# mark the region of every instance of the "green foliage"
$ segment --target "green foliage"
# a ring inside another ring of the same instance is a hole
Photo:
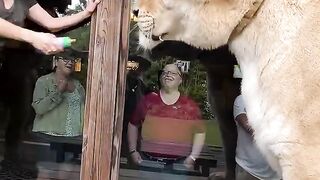
[[[191,62],[190,67],[189,73],[183,74],[183,82],[180,86],[181,93],[190,97],[199,104],[200,110],[201,108],[203,118],[207,120],[213,119],[213,115],[211,112],[209,104],[207,100],[207,86],[206,73],[203,67],[197,60]],[[154,60],[149,70],[145,73],[144,77],[144,81],[148,87],[152,88],[155,92],[159,90],[158,83],[158,71],[162,69],[166,64],[175,63],[176,59],[169,57],[165,57],[163,58]]]
[[[81,27],[80,27],[69,32],[64,35],[67,36],[68,36],[74,39],[76,39],[76,42],[72,44],[72,48],[79,50],[86,50],[86,52],[89,48],[90,34],[90,25],[86,25]]]
[[[199,105],[202,112],[203,118],[208,120],[213,119],[213,115],[211,112],[209,104],[207,98],[207,85],[206,72],[204,71],[204,67],[197,61],[196,60],[191,62],[190,67],[191,67],[188,73],[186,74],[185,74],[183,82],[180,89],[183,93],[193,98]]]
[[[206,135],[205,144],[209,145],[222,146],[222,140],[221,135],[219,130],[219,126],[217,121],[206,121]]]

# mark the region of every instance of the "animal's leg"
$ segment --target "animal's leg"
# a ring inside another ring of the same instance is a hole
[[[208,72],[208,85],[209,101],[216,117],[218,121],[224,148],[226,175],[226,179],[231,180],[235,179],[235,166],[236,168],[235,156],[237,141],[237,131],[235,123],[233,119],[233,103],[234,99],[239,93],[239,84],[233,82],[232,78],[225,78],[217,74],[217,69]],[[220,71],[222,69],[219,67]]]

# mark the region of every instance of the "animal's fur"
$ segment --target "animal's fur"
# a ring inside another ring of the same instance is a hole
[[[320,75],[320,63],[318,59],[320,55],[320,0],[265,0],[255,17],[239,36],[229,41],[230,50],[234,53],[241,67],[243,74],[242,91],[247,109],[250,124],[255,131],[255,139],[262,152],[267,158],[272,167],[280,173],[285,180],[320,179],[320,152],[320,139],[318,135],[320,128]],[[232,31],[249,8],[253,0],[140,0],[138,4],[139,10],[150,15],[154,18],[154,27],[151,33],[156,36],[164,34],[163,39],[168,40],[179,40],[203,49],[213,49],[226,44]],[[159,43],[140,35],[140,44],[146,48],[152,48]]]

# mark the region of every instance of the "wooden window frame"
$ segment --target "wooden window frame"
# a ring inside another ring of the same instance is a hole
[[[119,175],[120,153],[123,115],[125,94],[126,66],[128,55],[128,41],[130,14],[130,0],[102,0],[97,9],[97,12],[92,16],[88,68],[84,127],[81,172],[80,176],[82,180],[114,180],[118,179]]]

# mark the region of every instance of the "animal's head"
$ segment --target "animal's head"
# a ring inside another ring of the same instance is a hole
[[[231,33],[241,19],[246,10],[245,8],[247,3],[246,0],[138,0],[137,5],[138,10],[139,39],[139,44],[146,49],[151,49],[157,45],[163,40],[171,40],[182,41],[193,46],[205,49],[213,49],[226,44]]]

